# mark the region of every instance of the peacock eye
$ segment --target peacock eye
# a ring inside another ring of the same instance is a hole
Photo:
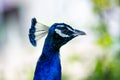
[[[64,33],[68,30],[65,29],[63,29],[62,32]]]
[[[61,32],[65,34],[69,32],[68,31],[65,27],[64,30],[63,28]]]

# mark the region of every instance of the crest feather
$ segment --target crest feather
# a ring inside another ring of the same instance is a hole
[[[36,19],[37,18],[32,18],[31,23],[31,28],[29,30],[29,39],[32,45],[35,46],[37,45],[37,40],[41,39],[43,37],[48,33],[49,27],[41,23],[38,23]]]

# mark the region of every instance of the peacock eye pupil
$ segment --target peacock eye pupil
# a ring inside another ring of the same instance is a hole
[[[67,29],[63,29],[62,32],[63,33],[67,33],[69,31]]]

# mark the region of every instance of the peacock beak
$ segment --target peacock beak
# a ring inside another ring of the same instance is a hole
[[[75,37],[79,35],[86,35],[86,33],[82,31],[75,29],[74,28],[74,32],[73,36],[75,36]]]

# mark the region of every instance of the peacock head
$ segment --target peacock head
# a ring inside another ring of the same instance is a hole
[[[62,46],[68,42],[72,39],[76,37],[77,36],[81,35],[85,35],[86,33],[82,31],[75,29],[74,29],[70,26],[64,23],[57,23],[53,24],[49,29],[47,38],[48,37],[49,38],[55,48],[58,49]]]
[[[48,33],[47,37],[46,38],[46,44],[49,44],[55,48],[53,49],[58,49],[72,39],[79,35],[85,35],[86,33],[82,31],[75,29],[74,29],[70,26],[64,23],[57,23],[53,24],[50,28],[47,26],[43,24],[37,22],[35,17],[34,19],[33,17],[31,27],[29,31],[29,37],[30,41],[33,46],[36,46],[37,39],[38,40],[42,37]]]

